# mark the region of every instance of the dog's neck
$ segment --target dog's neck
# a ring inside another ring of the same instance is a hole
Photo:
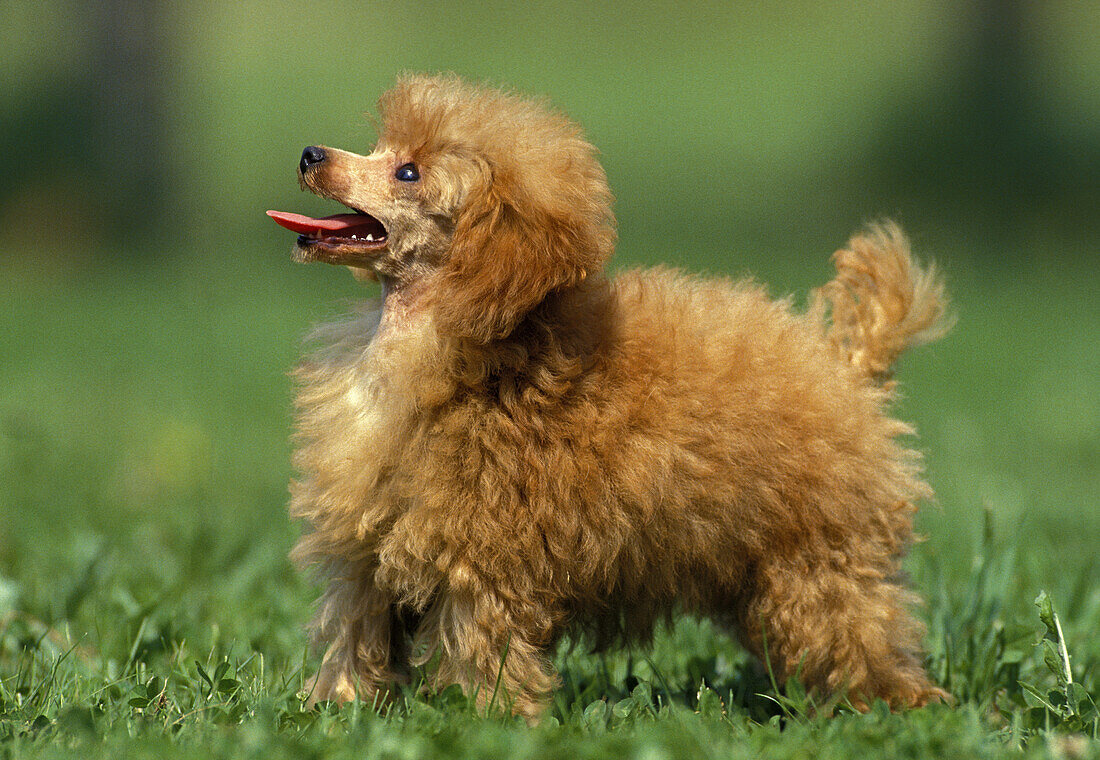
[[[387,276],[380,276],[381,292],[381,312],[379,324],[375,332],[375,337],[392,334],[406,327],[417,311],[416,303],[417,299],[417,288],[413,285],[397,281]]]
[[[583,286],[552,292],[537,306],[506,336],[487,343],[467,338],[442,338],[441,347],[448,354],[446,364],[453,373],[457,386],[477,393],[496,387],[501,377],[519,385],[536,384],[549,377],[556,378],[556,383],[566,377],[574,378],[584,373],[604,353],[615,329],[615,322],[610,313],[606,280],[594,278]],[[559,383],[556,392],[566,387]]]
[[[381,310],[370,340],[372,363],[382,376],[392,373],[398,364],[402,365],[399,376],[414,374],[422,378],[426,372],[452,390],[445,391],[434,382],[428,395],[439,401],[462,388],[481,391],[496,385],[492,378],[509,377],[511,382],[534,382],[537,378],[551,376],[558,378],[584,372],[604,349],[615,325],[609,312],[608,283],[604,278],[592,278],[582,286],[551,293],[523,319],[514,331],[507,336],[486,344],[468,338],[449,336],[436,332],[426,289],[419,284],[381,277]],[[433,405],[426,397],[416,403],[422,408]]]

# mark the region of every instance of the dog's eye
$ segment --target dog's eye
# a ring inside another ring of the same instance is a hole
[[[395,179],[405,182],[415,182],[419,180],[420,176],[416,166],[412,163],[406,163],[398,168],[395,173]]]

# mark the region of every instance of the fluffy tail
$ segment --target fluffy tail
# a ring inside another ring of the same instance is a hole
[[[866,376],[891,388],[891,365],[905,349],[940,338],[952,327],[953,319],[947,316],[947,302],[943,280],[932,263],[924,269],[912,258],[908,241],[898,226],[890,221],[870,226],[849,240],[847,247],[833,254],[838,276],[812,294],[812,312],[819,315],[828,339],[837,351]]]

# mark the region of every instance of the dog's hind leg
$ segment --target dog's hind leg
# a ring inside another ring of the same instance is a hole
[[[870,701],[879,697],[895,708],[920,706],[929,702],[950,699],[946,692],[930,683],[920,661],[920,638],[923,628],[905,608],[916,596],[888,578],[879,567],[859,567],[849,560],[837,568],[822,557],[784,561],[758,569],[752,589],[739,617],[740,632],[746,645],[771,668],[781,683],[794,674],[819,695],[846,693],[854,706],[867,710]]]

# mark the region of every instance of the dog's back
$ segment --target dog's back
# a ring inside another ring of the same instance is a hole
[[[933,495],[920,475],[920,454],[900,442],[913,428],[886,413],[894,392],[889,369],[902,350],[946,332],[944,288],[934,269],[920,269],[898,228],[884,225],[855,238],[835,258],[839,276],[816,294],[808,314],[794,311],[789,300],[773,301],[757,284],[696,278],[662,270],[627,272],[615,281],[619,345],[634,389],[617,397],[636,399],[638,419],[617,434],[620,447],[646,462],[629,471],[636,483],[616,483],[615,493],[648,497],[652,502],[626,511],[651,516],[639,532],[650,558],[644,579],[630,578],[631,561],[619,586],[637,594],[621,600],[626,626],[644,630],[643,610],[664,610],[673,600],[732,622],[743,641],[761,656],[766,646],[784,678],[801,665],[804,682],[830,692],[845,683],[866,696],[881,696],[895,704],[918,704],[947,695],[928,684],[919,662],[920,626],[903,610],[913,596],[897,582],[898,560],[911,538],[911,518],[918,502]]]

